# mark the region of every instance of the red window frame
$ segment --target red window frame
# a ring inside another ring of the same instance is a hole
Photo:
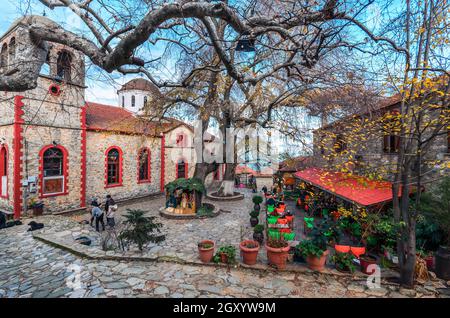
[[[108,188],[119,187],[123,185],[123,177],[122,179],[123,173],[123,153],[120,147],[116,146],[110,146],[105,152],[105,178],[104,182],[105,184],[105,188]],[[119,154],[118,167],[117,172],[118,176],[118,182],[116,183],[108,183],[108,165],[109,167],[108,157],[109,153],[113,150],[117,150]]]
[[[54,197],[59,196],[68,195],[68,156],[69,154],[65,147],[58,145],[47,145],[40,150],[39,156],[40,160],[39,175],[39,180],[40,184],[39,189],[40,198]],[[63,191],[59,193],[44,193],[44,179],[46,178],[44,175],[44,153],[51,148],[55,148],[61,150],[63,157],[62,175],[63,179]]]
[[[9,154],[8,149],[6,144],[0,146],[0,198],[8,199],[9,198],[8,191],[8,171],[8,163],[9,165],[8,158]],[[1,178],[6,175],[6,195],[2,195],[3,191],[2,186],[2,182]]]
[[[188,172],[188,164],[184,158],[179,158],[181,159],[177,160],[176,167],[175,166],[176,172],[176,179],[182,178],[179,176],[178,166],[179,166],[181,162],[184,162],[185,176],[183,178],[188,178],[189,173]]]
[[[149,148],[147,147],[143,147],[138,151],[137,162],[137,182],[140,183],[150,183],[151,181],[151,152]],[[141,158],[141,154],[145,151],[147,151],[147,170],[148,175],[146,179],[140,179]]]
[[[184,133],[180,133],[176,135],[176,143],[177,147],[186,147],[187,145],[187,137]]]

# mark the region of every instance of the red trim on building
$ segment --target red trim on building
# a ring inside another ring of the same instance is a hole
[[[137,162],[137,182],[138,184],[147,183],[151,183],[151,152],[149,148],[147,147],[143,147],[138,151]],[[141,153],[145,150],[147,150],[147,154],[148,158],[147,162],[148,176],[148,177],[149,178],[140,180],[140,161]]]
[[[81,167],[80,188],[81,186],[80,192],[81,190],[80,197],[80,207],[86,207],[86,155],[87,143],[86,120],[86,106],[85,106],[81,108],[80,118],[81,122]]]
[[[162,134],[161,143],[161,153],[160,151],[161,159],[161,168],[160,187],[160,191],[163,192],[164,192],[165,180],[165,136],[166,135]]]
[[[177,147],[183,147],[181,148],[187,147],[187,136],[183,133],[179,133],[177,134],[176,135],[176,143]]]
[[[123,152],[120,147],[116,146],[110,146],[105,152],[105,181],[104,179],[105,188],[110,188],[119,187],[123,185]],[[119,182],[114,184],[108,184],[108,153],[114,149],[118,150],[119,154],[119,172],[118,176],[119,178]]]
[[[47,145],[42,148],[39,153],[39,181],[40,185],[39,188],[39,197],[44,198],[60,196],[67,195],[69,191],[68,190],[68,158],[69,154],[65,147],[61,145]],[[45,151],[52,148],[56,148],[61,150],[63,154],[63,171],[64,183],[63,188],[64,186],[64,191],[60,193],[48,194],[43,193],[44,178],[43,171],[44,164],[43,163],[43,158]]]
[[[14,133],[13,147],[14,157],[13,198],[13,202],[14,218],[19,220],[21,216],[22,206],[22,188],[21,186],[22,174],[23,136],[22,137],[23,128],[22,126],[24,122],[23,117],[24,112],[22,107],[24,106],[23,100],[24,96],[15,96],[14,101],[14,123],[13,127]]]

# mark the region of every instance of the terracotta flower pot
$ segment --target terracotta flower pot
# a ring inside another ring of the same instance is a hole
[[[325,267],[326,260],[329,253],[328,249],[327,251],[326,249],[320,258],[312,255],[308,255],[306,260],[309,268],[315,271],[323,271]]]
[[[375,257],[369,256],[365,255],[367,256],[361,256],[360,259],[361,271],[366,274],[369,275],[373,274],[375,271],[374,269],[370,271],[368,270],[368,266],[372,264],[376,264],[376,260],[377,261]]]
[[[213,258],[214,254],[215,243],[213,241],[209,240],[204,240],[200,242],[198,247],[200,259],[202,262],[207,263],[211,262],[212,258]],[[212,247],[208,248],[205,248],[201,246],[204,244],[212,244]]]
[[[265,247],[266,247],[268,262],[269,260],[269,264],[274,265],[279,269],[284,269],[286,266],[286,262],[288,257],[288,253],[290,248],[290,246],[285,247],[281,248],[273,248],[269,246],[266,243]]]
[[[351,245],[350,250],[353,254],[354,255],[359,259],[361,255],[365,253],[366,252],[366,248],[363,246],[352,246]]]
[[[258,242],[253,240],[245,240],[240,243],[240,247],[241,253],[243,259],[243,263],[247,265],[252,265],[256,264],[258,253],[260,246]],[[252,247],[252,248],[247,247],[248,244],[256,245],[256,247]]]
[[[336,244],[334,247],[337,252],[346,253],[350,252],[350,246],[348,245],[344,245]]]

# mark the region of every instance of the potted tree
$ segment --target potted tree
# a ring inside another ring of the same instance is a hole
[[[261,196],[257,195],[255,196],[254,196],[252,200],[254,204],[254,210],[259,212],[261,208],[260,205],[263,201],[263,198]]]
[[[253,239],[261,244],[263,243],[264,239],[264,225],[260,224],[259,224],[254,227]]]
[[[240,249],[244,264],[248,265],[252,265],[256,264],[256,262],[260,246],[258,242],[253,240],[245,240],[240,243]]]
[[[267,259],[268,257],[269,264],[274,265],[279,269],[284,269],[286,266],[286,262],[288,257],[288,253],[290,248],[287,241],[282,238],[276,239],[269,238],[266,243]]]
[[[259,214],[260,213],[256,211],[252,211],[251,213],[250,211],[250,223],[252,227],[255,227],[259,222],[259,218],[258,220]]]
[[[210,263],[214,255],[214,250],[215,244],[213,241],[209,240],[204,240],[198,243],[198,245],[199,257],[203,263]]]
[[[158,223],[155,216],[146,217],[145,215],[146,211],[135,209],[127,209],[127,212],[124,216],[125,220],[123,223],[125,227],[119,234],[119,240],[127,246],[131,244],[136,244],[142,253],[144,247],[149,243],[159,243],[164,241],[166,237],[161,233],[162,223]]]

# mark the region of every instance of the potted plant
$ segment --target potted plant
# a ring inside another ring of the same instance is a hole
[[[29,206],[33,211],[33,216],[39,216],[43,215],[43,213],[44,203],[40,201],[39,202],[36,198],[32,198],[30,201]]]
[[[369,270],[368,268],[369,266],[377,263],[377,259],[373,256],[369,255],[361,255],[359,259],[360,261],[361,271],[366,274],[369,275],[373,274],[375,272],[374,268],[373,270]]]
[[[353,257],[351,253],[342,253],[338,252],[333,255],[332,260],[334,263],[337,270],[341,272],[352,273],[354,272],[356,268],[354,264],[353,263]]]
[[[254,227],[253,239],[262,244],[264,240],[264,225],[260,224],[259,224]]]
[[[213,241],[209,240],[204,240],[198,243],[198,247],[199,253],[200,258],[203,263],[207,263],[211,262],[212,259],[214,254],[214,250],[215,244]]]
[[[279,269],[284,269],[286,266],[286,262],[288,257],[288,253],[290,249],[290,247],[286,241],[282,238],[278,239],[271,239],[271,238],[267,240],[265,247],[266,248],[269,264],[274,265]]]
[[[236,261],[235,256],[236,258],[236,249],[235,247],[230,245],[226,245],[219,248],[213,258],[213,260],[215,263],[234,264]]]
[[[263,201],[263,198],[261,196],[257,195],[255,196],[254,196],[252,200],[254,204],[254,210],[259,212],[261,208],[260,205]]]
[[[306,259],[309,268],[316,271],[322,271],[325,267],[326,259],[329,253],[325,246],[319,244],[311,239],[302,241],[299,245],[300,250],[301,249],[303,255]]]
[[[252,211],[251,213],[250,211],[250,223],[252,227],[255,227],[259,222],[259,218],[258,220],[259,214],[260,213],[256,211]]]
[[[253,240],[245,240],[240,243],[240,249],[244,264],[248,265],[252,265],[256,264],[258,253],[260,246],[258,242]]]

